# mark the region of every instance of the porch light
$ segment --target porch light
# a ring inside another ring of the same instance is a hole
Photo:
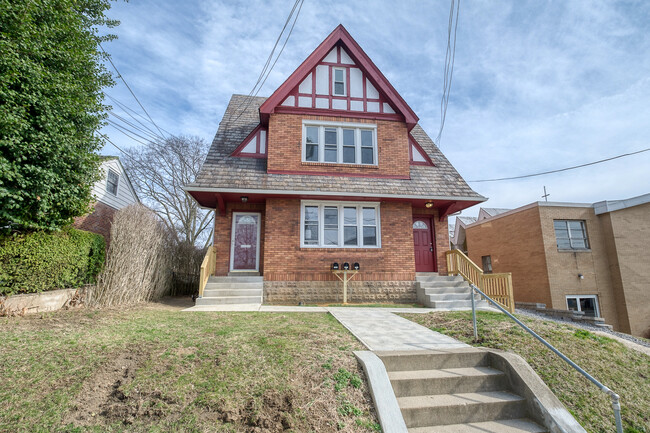
[[[360,268],[360,266],[358,262],[355,262],[353,266],[353,269],[358,271]]]
[[[343,270],[349,270],[350,268],[350,266],[348,262],[345,262],[343,265]]]
[[[581,273],[579,273],[578,276],[579,279],[584,279],[584,275]]]
[[[241,199],[242,203],[246,203],[248,201],[248,197],[246,196],[241,196]]]
[[[425,205],[426,208],[432,208],[434,204],[433,202],[429,201],[430,202],[426,202]]]
[[[339,270],[339,264],[336,262],[335,261],[332,265],[331,269],[334,270]]]

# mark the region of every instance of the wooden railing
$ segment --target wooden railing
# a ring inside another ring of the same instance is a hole
[[[448,271],[450,275],[461,275],[464,279],[473,284],[512,313],[514,313],[514,302],[511,273],[486,274],[464,254],[459,250],[451,250],[446,252]]]
[[[203,293],[210,276],[214,274],[216,266],[216,251],[214,246],[210,246],[207,251],[205,257],[203,261],[200,269],[199,292],[199,297],[203,297]]]

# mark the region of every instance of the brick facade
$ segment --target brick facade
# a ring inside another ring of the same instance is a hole
[[[268,142],[273,144],[268,147],[267,169],[272,172],[297,172],[361,174],[371,176],[391,176],[408,178],[410,171],[408,133],[405,122],[343,117],[285,114],[272,114],[269,121],[268,136]],[[378,166],[373,166],[306,162],[302,162],[302,120],[319,120],[337,122],[362,123],[377,125],[377,134]]]
[[[105,238],[107,245],[110,243],[110,232],[114,216],[117,211],[117,209],[100,202],[95,202],[93,206],[94,208],[92,212],[80,217],[75,218],[73,225],[75,228],[99,234]]]

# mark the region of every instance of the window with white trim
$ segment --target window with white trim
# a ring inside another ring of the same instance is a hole
[[[342,248],[380,248],[380,226],[379,203],[323,202],[302,201],[301,206],[301,247]]]
[[[347,164],[377,165],[377,152],[376,125],[366,124],[303,121],[303,130],[302,149],[304,162],[317,162]]]
[[[332,82],[333,95],[338,96],[346,96],[346,70],[343,68],[333,68],[333,77],[332,75],[333,84]]]
[[[111,169],[109,169],[107,175],[107,179],[106,190],[112,194],[116,196],[117,196],[118,186],[119,180],[119,176],[116,172]]]
[[[559,250],[582,250],[589,249],[589,245],[588,241],[585,221],[579,220],[554,220],[554,227],[556,238],[557,246]]]
[[[600,317],[597,296],[595,295],[570,295],[566,296],[567,308],[568,310],[585,312],[585,316]]]

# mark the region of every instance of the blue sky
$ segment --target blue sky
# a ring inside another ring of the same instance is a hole
[[[515,176],[580,164],[650,147],[650,1],[493,1],[467,0],[461,3],[454,73],[446,123],[439,147],[466,180]],[[103,46],[158,126],[175,134],[197,135],[211,142],[232,93],[247,94],[253,86],[293,5],[293,1],[202,1],[135,0],[115,3],[107,15],[122,22],[113,32],[120,38]],[[343,2],[306,0],[288,45],[259,94],[268,97],[339,23],[343,24],[415,111],[432,139],[438,134],[449,6],[449,1],[401,1]],[[513,208],[541,199],[545,185],[552,201],[587,202],[628,198],[650,192],[650,152],[568,172],[522,180],[469,184],[490,200],[482,206]],[[121,82],[106,92],[137,111],[138,105]],[[103,130],[120,148],[139,145],[110,126]],[[119,154],[113,146],[107,145],[102,153]],[[465,211],[463,215],[477,215],[477,207]]]

